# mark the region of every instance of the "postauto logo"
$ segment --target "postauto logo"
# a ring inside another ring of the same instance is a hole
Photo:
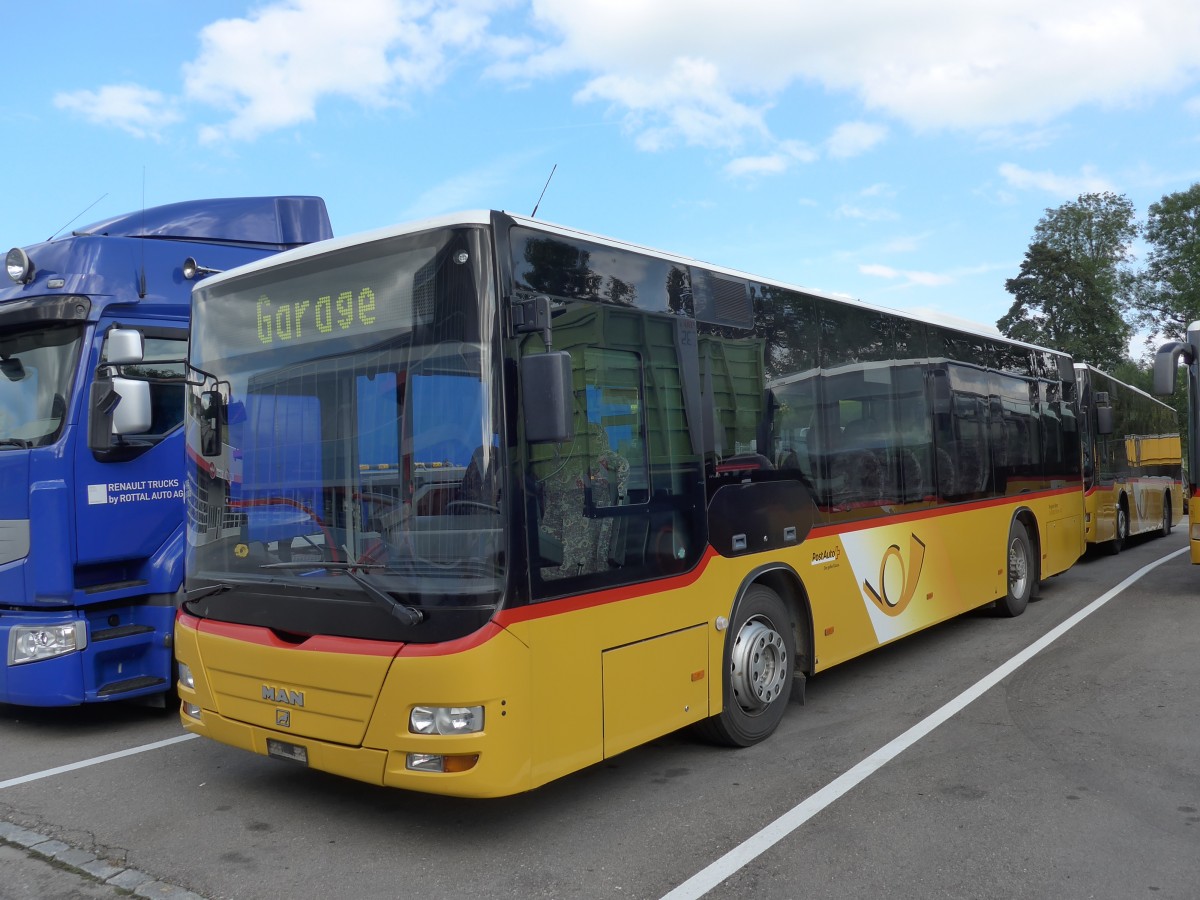
[[[891,544],[884,552],[881,559],[878,578],[878,589],[868,580],[863,580],[863,590],[882,612],[893,617],[901,615],[915,595],[923,567],[926,545],[914,534],[910,534],[907,564],[899,544]],[[893,598],[889,592],[888,584],[901,587],[898,596]]]

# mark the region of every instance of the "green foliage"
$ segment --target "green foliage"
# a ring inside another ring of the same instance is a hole
[[[1144,236],[1150,247],[1145,268],[1139,275],[1134,300],[1137,326],[1153,332],[1151,340],[1155,345],[1167,340],[1182,340],[1190,323],[1200,318],[1200,183],[1186,190],[1167,195],[1149,207]]]
[[[1131,331],[1111,293],[1098,282],[1095,267],[1066,251],[1038,241],[1027,250],[1018,277],[1006,280],[1005,289],[1016,297],[1007,314],[997,322],[997,327],[1008,337],[1067,351],[1076,359],[1106,370],[1116,367],[1125,357]]]
[[[1137,279],[1127,268],[1132,256],[1130,246],[1139,233],[1131,200],[1122,195],[1105,192],[1080,195],[1078,199],[1048,210],[1038,223],[1018,276],[1006,281],[1006,290],[1016,298],[1009,311],[996,325],[1007,336],[1064,350],[1077,359],[1107,370],[1116,367],[1125,358],[1132,327],[1123,317]]]

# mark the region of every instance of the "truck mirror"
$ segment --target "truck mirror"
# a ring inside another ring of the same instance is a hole
[[[120,365],[138,363],[142,362],[144,357],[144,345],[142,333],[135,329],[128,329],[113,327],[107,332],[105,347],[105,363],[112,365]]]
[[[152,418],[150,386],[148,382],[115,376],[112,380],[112,388],[120,398],[113,410],[112,433],[119,435],[144,433],[150,430]]]
[[[522,393],[526,440],[531,443],[565,442],[574,436],[572,375],[570,354],[564,351],[553,351],[522,357],[521,363]]]

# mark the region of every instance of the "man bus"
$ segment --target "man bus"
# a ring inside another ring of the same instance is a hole
[[[1019,616],[1043,579],[1068,569],[1084,549],[1076,372],[1065,354],[960,330],[496,211],[452,216],[340,240],[204,280],[194,292],[190,457],[242,456],[240,481],[192,467],[186,596],[176,628],[182,721],[187,730],[249,750],[377,784],[444,794],[491,797],[527,790],[690,724],[723,743],[744,747],[770,736],[805,677],[978,606]]]
[[[1181,440],[1175,410],[1141,390],[1088,365],[1075,364],[1081,404],[1085,493],[1085,529],[1087,541],[1112,554],[1118,554],[1132,535],[1147,534],[1168,535],[1183,515]]]

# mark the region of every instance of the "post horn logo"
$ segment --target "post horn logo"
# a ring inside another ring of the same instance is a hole
[[[911,534],[909,559],[906,567],[899,545],[893,544],[887,548],[882,557],[879,576],[879,590],[875,589],[868,581],[863,580],[863,589],[882,612],[893,617],[898,616],[904,611],[915,595],[922,569],[926,546],[915,534]],[[900,568],[900,579],[902,586],[900,596],[893,600],[888,594],[886,577],[889,565],[893,559]]]

